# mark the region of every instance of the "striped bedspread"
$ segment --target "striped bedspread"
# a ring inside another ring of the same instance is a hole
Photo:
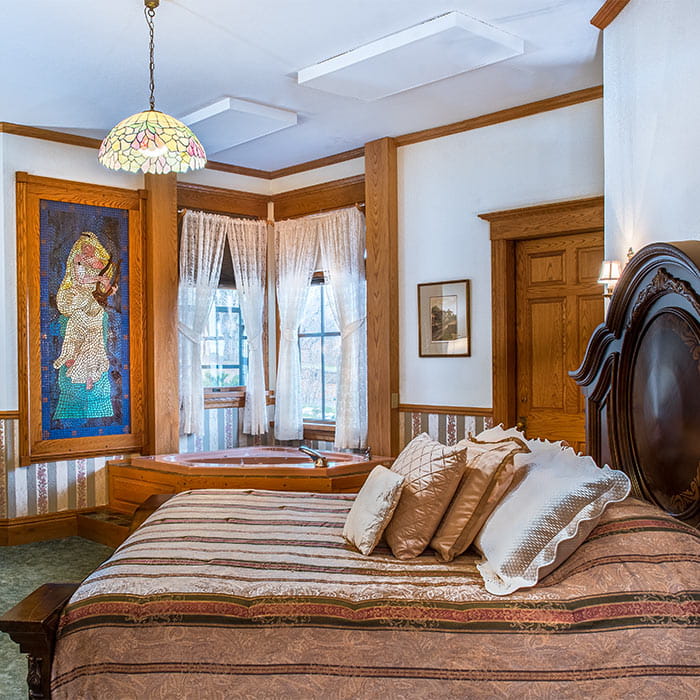
[[[370,558],[355,552],[342,541],[342,527],[354,495],[205,490],[179,494],[163,506],[81,585],[62,616],[53,673],[54,698],[355,698],[627,697],[634,698],[697,698],[700,694],[700,534],[634,498],[612,507],[578,552],[536,587],[501,598],[487,594],[469,555],[445,565],[428,553],[412,561],[397,561],[382,544]]]

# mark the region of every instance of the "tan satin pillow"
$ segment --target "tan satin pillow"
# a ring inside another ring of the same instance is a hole
[[[507,438],[492,442],[487,442],[474,439],[461,441],[461,445],[466,445],[469,458],[466,469],[453,498],[430,544],[442,561],[450,561],[464,552],[470,545],[491,513],[510,486],[515,473],[514,456],[519,453],[528,453],[529,449],[522,440],[515,438]]]
[[[349,512],[344,526],[343,537],[363,554],[368,556],[373,551],[379,541],[386,526],[389,522],[398,503],[405,478],[399,474],[379,465],[372,470],[358,494]]]
[[[406,477],[399,502],[392,519],[385,531],[385,537],[394,555],[400,559],[408,559],[418,556],[426,548],[454,494],[466,466],[466,447],[458,445],[447,447],[431,439],[429,435],[423,433],[412,440],[404,449],[392,465],[391,470]]]

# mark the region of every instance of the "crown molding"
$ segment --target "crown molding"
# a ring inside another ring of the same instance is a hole
[[[532,102],[445,125],[431,128],[394,137],[398,146],[405,146],[424,141],[451,135],[529,116],[570,106],[589,101],[600,99],[603,95],[603,86],[599,85]]]
[[[396,145],[400,147],[480,128],[574,105],[602,98],[604,88],[600,85],[583,89],[444,125],[393,137]],[[365,152],[364,146],[335,154],[270,171],[229,164],[209,160],[205,167],[209,169],[268,180],[271,180],[363,157]],[[100,140],[37,127],[27,126],[0,121],[0,132],[63,143],[71,145],[98,149],[101,144]],[[630,0],[610,0],[604,7],[610,4],[626,4]],[[618,8],[615,15],[623,8]]]
[[[594,26],[602,30],[609,26],[618,15],[631,0],[606,0],[596,14],[591,18],[590,23]]]

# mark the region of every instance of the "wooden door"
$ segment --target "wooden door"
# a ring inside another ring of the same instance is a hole
[[[524,424],[527,436],[566,441],[578,450],[585,451],[585,420],[582,394],[567,372],[578,367],[592,332],[604,319],[604,306],[601,286],[596,283],[604,253],[602,231],[574,234],[518,241],[516,245],[517,392],[518,422]]]

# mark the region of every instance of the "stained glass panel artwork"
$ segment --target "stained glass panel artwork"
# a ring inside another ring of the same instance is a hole
[[[62,438],[125,434],[130,432],[129,272],[128,246],[129,212],[125,209],[40,200],[40,266],[42,435],[45,440]]]
[[[189,127],[171,116],[156,110],[148,110],[131,116],[118,123],[109,133],[103,141],[99,150],[98,159],[106,167],[116,170],[161,174],[172,172],[179,173],[202,168],[206,165],[206,156],[202,145]]]

